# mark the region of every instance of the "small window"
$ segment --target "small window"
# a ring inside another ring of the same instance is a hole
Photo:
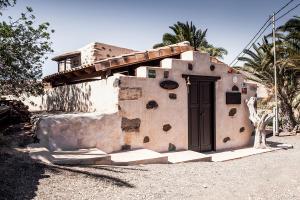
[[[156,71],[154,70],[148,70],[148,78],[156,78]]]

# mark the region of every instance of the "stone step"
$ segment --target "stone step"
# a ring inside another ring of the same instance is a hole
[[[207,155],[193,151],[189,150],[186,150],[184,151],[171,152],[165,153],[162,154],[168,156],[168,162],[172,164],[178,163],[191,162],[196,162],[203,161],[210,162],[211,160],[211,156],[209,155]]]
[[[111,156],[112,164],[115,165],[125,165],[125,166],[129,165],[148,164],[163,164],[168,163],[168,156],[162,154],[151,150],[145,149],[136,149],[138,150],[134,150],[123,152],[121,152],[110,154]]]
[[[69,153],[61,154],[52,154],[53,159],[52,163],[60,165],[110,165],[111,163],[111,156],[107,154],[102,154],[102,151],[100,151],[99,154],[94,153],[94,154],[76,153],[68,154]]]
[[[76,155],[80,154],[85,155],[106,155],[106,153],[105,152],[100,150],[100,149],[95,148],[92,148],[88,149],[84,149],[72,150],[68,151],[64,150],[52,151],[52,154],[55,155],[63,155],[67,154],[72,155]]]
[[[28,146],[28,149],[32,158],[35,159],[41,160],[43,162],[61,165],[110,165],[111,163],[111,156],[102,151],[98,149],[80,149],[72,151],[58,151],[52,152],[50,151],[46,148],[42,146],[38,145],[34,144],[36,145],[32,145]]]

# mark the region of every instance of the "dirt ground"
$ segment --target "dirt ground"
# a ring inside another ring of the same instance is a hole
[[[0,199],[121,199],[198,199],[273,199],[300,199],[300,135],[296,136],[288,136],[284,137],[268,138],[268,141],[289,143],[294,145],[294,149],[285,150],[281,150],[236,160],[219,163],[208,162],[188,163],[168,165],[150,165],[123,167],[100,166],[72,167],[53,166],[36,163],[28,157],[27,153],[21,149],[5,151],[3,148],[0,154]]]

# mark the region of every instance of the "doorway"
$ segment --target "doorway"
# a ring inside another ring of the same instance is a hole
[[[188,103],[188,148],[193,151],[202,152],[211,151],[215,150],[215,81],[220,77],[198,76],[188,76],[189,80]]]

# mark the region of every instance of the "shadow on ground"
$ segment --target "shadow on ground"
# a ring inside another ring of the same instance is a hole
[[[101,174],[101,170],[106,170],[112,172],[119,173],[119,171],[111,169],[107,167],[95,167],[98,169],[97,172],[90,172],[83,168],[79,168],[64,166],[48,165],[41,163],[39,163],[32,159],[30,157],[26,152],[9,148],[0,148],[0,199],[18,199],[27,200],[32,199],[36,196],[36,192],[38,188],[40,180],[49,178],[51,176],[47,174],[53,175],[62,173],[67,172],[76,175],[83,175],[89,178],[93,178],[98,180],[104,182],[120,187],[134,188],[135,186],[119,178],[116,178],[112,176]]]

